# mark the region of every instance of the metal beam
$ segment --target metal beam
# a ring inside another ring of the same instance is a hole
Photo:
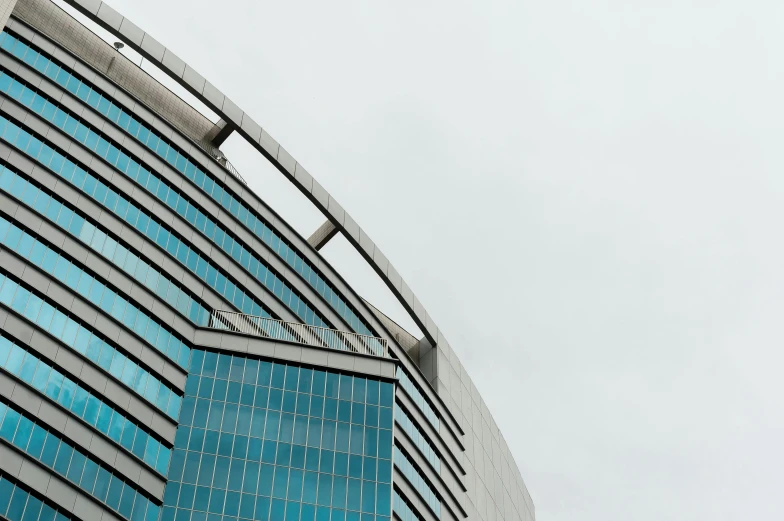
[[[215,126],[215,128],[210,133],[209,140],[211,144],[215,147],[220,147],[231,134],[234,130],[234,127],[227,123],[225,120],[221,119]]]
[[[336,226],[330,220],[326,220],[307,240],[310,245],[318,251],[337,234],[338,230]]]

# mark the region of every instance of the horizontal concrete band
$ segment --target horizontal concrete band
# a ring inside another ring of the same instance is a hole
[[[44,467],[22,455],[15,449],[0,441],[0,469],[8,474],[30,489],[37,492],[45,497],[60,509],[73,515],[78,519],[85,521],[122,521],[120,517],[110,511],[94,499]]]
[[[344,234],[361,255],[371,264],[426,335],[431,343],[451,354],[451,349],[427,313],[394,268],[389,263],[383,254],[333,198],[281,147],[257,124],[219,91],[173,53],[105,3],[98,0],[68,0],[69,3],[89,18],[125,41],[217,113],[229,124],[235,126],[240,134],[253,146],[266,157],[304,193]],[[352,303],[356,309],[363,310],[362,317],[394,342],[394,338],[346,284],[345,291],[356,299]],[[426,390],[433,393],[438,409],[450,428],[460,434],[464,434],[457,420],[435,391]],[[226,183],[234,188],[236,194],[249,191],[233,179],[227,179]],[[301,247],[300,252],[310,258],[316,254],[320,264],[329,265],[314,252]],[[414,377],[425,390],[431,386],[417,373]],[[333,270],[334,276],[330,279],[344,281]]]
[[[0,329],[22,346],[26,346],[40,358],[64,373],[71,376],[73,380],[92,390],[108,404],[139,425],[145,426],[158,437],[165,441],[169,446],[173,445],[176,427],[171,421],[143,402],[139,405],[134,405],[133,410],[129,410],[130,398],[111,376],[107,376],[80,357],[71,349],[63,346],[39,329],[31,325],[12,310],[0,308]]]
[[[85,323],[140,362],[161,380],[180,393],[184,390],[186,375],[181,368],[166,358],[112,317],[108,316],[93,304],[35,267],[29,266],[31,270],[38,271],[53,284],[45,286],[43,282],[34,288],[48,295],[66,309],[72,310],[79,320]],[[152,306],[144,307],[144,299],[140,303],[138,297],[143,291],[132,284],[122,272],[112,267],[101,257],[87,250],[80,244],[67,237],[43,219],[21,207],[15,207],[16,203],[4,194],[0,193],[0,202],[4,209],[2,213],[10,217],[10,220],[23,223],[25,228],[46,242],[50,243],[65,255],[73,258],[83,266],[87,267],[136,303],[160,317],[159,311]],[[19,262],[9,261],[8,269],[27,263],[8,250],[6,254]],[[30,275],[32,284],[37,282],[34,275]],[[86,255],[82,258],[78,254],[85,251]]]
[[[430,483],[432,487],[442,499],[442,506],[450,511],[452,515],[460,519],[466,517],[466,512],[464,507],[458,498],[464,495],[465,489],[456,490],[450,489],[443,478],[435,471],[421,454],[416,446],[402,429],[395,429],[395,441],[402,447],[409,457],[409,458],[418,468],[420,472]],[[452,483],[457,483],[453,479]]]
[[[210,349],[238,353],[301,364],[315,367],[353,373],[368,377],[395,380],[396,364],[392,359],[375,357],[358,353],[338,351],[285,342],[233,332],[204,329],[200,329],[195,332],[194,345]]]
[[[394,488],[398,490],[401,496],[405,498],[417,512],[423,521],[461,521],[464,517],[455,517],[451,510],[442,506],[441,511],[441,518],[437,517],[415,488],[411,485],[407,478],[400,471],[397,467],[393,465],[393,476],[392,480]]]
[[[216,222],[221,224],[248,248],[254,252],[301,294],[304,300],[320,313],[330,323],[347,327],[345,320],[336,313],[319,294],[260,240],[232,215],[221,208],[207,195],[198,188],[188,179],[117,127],[115,123],[105,119],[89,105],[75,97],[12,56],[0,53],[0,63],[25,81],[62,104],[119,145],[179,190]],[[297,320],[285,306],[277,300],[276,296],[270,294],[264,300],[274,313],[287,320]],[[172,213],[176,230],[188,238],[194,233],[201,235]],[[232,257],[218,260],[221,267],[237,263]],[[245,276],[242,268],[236,264],[234,276],[240,280]],[[127,109],[142,121],[144,113],[135,114],[133,110]],[[94,157],[89,165],[94,165],[103,161]],[[215,254],[222,258],[222,251],[214,247]],[[23,26],[17,22],[12,29],[19,30]],[[169,208],[158,204],[167,214]],[[175,135],[170,129],[167,134]],[[261,292],[268,293],[265,287]],[[92,155],[86,149],[85,154]],[[231,307],[227,302],[224,306]]]
[[[101,434],[88,427],[81,421],[50,402],[48,398],[42,398],[36,392],[4,373],[0,371],[0,394],[11,403],[59,435],[80,450],[102,464],[117,471],[121,476],[152,497],[162,501],[166,481],[136,461],[133,457],[118,449]]]
[[[55,360],[70,372],[81,377],[82,373],[93,378],[91,385],[127,413],[171,444],[174,438],[176,426],[172,419],[159,411],[110,375],[69,349],[65,347],[12,310],[0,306],[6,319],[2,328],[28,345],[35,341],[37,346],[50,354],[56,349]],[[38,293],[45,294],[47,293],[41,289],[57,283],[28,265],[22,271],[22,275],[18,276],[19,269],[17,264],[22,262],[12,257],[4,249],[0,253],[0,260],[4,261],[4,267],[10,264],[10,269],[18,279]],[[63,309],[77,316],[77,305],[67,309],[63,302],[46,294],[48,298]]]

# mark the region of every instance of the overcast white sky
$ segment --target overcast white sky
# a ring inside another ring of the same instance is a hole
[[[181,56],[249,112],[332,192],[396,265],[460,355],[502,429],[534,499],[538,521],[783,520],[784,419],[782,369],[784,267],[784,146],[784,3],[767,1],[566,0],[399,1],[113,0],[108,2]],[[322,220],[275,172],[233,138],[223,150],[262,196],[306,237]],[[401,318],[389,297],[342,239],[325,248],[326,256],[372,301]]]

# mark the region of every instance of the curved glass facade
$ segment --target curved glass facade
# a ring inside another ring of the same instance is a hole
[[[430,508],[437,517],[441,518],[441,502],[439,498],[428,481],[424,478],[408,456],[398,446],[394,446],[394,464],[401,472]]]
[[[178,416],[183,398],[176,394],[160,380],[141,367],[133,360],[117,350],[102,337],[56,306],[48,299],[25,287],[12,277],[6,274],[0,269],[0,303],[16,311],[38,327],[69,347],[81,354],[174,419]]]
[[[438,455],[416,424],[400,406],[396,404],[395,411],[395,419],[398,424],[418,448],[424,457],[438,474],[441,470],[441,461]]]
[[[398,366],[397,371],[397,378],[401,386],[424,415],[425,417],[435,428],[438,431],[440,427],[440,418],[422,394],[418,387],[413,382],[402,366]]]
[[[170,450],[131,420],[94,394],[40,358],[27,347],[14,342],[0,335],[0,367],[58,403],[69,411],[130,452],[160,473],[165,475],[169,462]]]
[[[52,431],[8,404],[0,402],[0,437],[43,465],[49,468],[85,492],[92,495],[122,517],[131,521],[156,521],[159,514],[159,507],[127,480],[85,454],[57,433]]]
[[[533,521],[533,506],[506,444],[463,368],[423,309],[372,241],[356,233],[357,225],[271,136],[206,80],[104,2],[65,0],[89,20],[85,26],[49,0],[11,0],[12,12],[0,35],[0,296],[0,517],[14,521],[87,521],[110,518],[141,521]],[[396,341],[398,332],[372,306],[352,305],[361,298],[303,238],[277,216],[266,218],[268,206],[228,175],[235,173],[217,148],[229,134],[245,140],[291,180],[360,252],[418,324],[425,323],[432,350],[410,349]],[[216,125],[88,29],[93,21],[157,66],[219,116]]]
[[[0,90],[70,136],[110,164],[117,170],[133,179],[159,200],[201,232],[244,268],[306,323],[320,327],[331,327],[308,304],[303,301],[299,294],[255,254],[251,252],[221,225],[205,214],[182,194],[175,189],[161,176],[157,175],[82,121],[3,71],[0,75]],[[98,187],[104,186],[99,180]]]
[[[232,280],[206,256],[199,253],[175,233],[139,205],[120,195],[97,178],[77,165],[50,145],[33,136],[27,131],[5,117],[0,117],[0,128],[3,140],[14,146],[29,157],[69,182],[81,192],[91,197],[94,201],[120,218],[165,251],[243,312],[254,315],[269,316],[258,300],[248,294]],[[175,360],[183,366],[187,366],[187,352],[171,353],[176,356]]]
[[[104,257],[133,278],[144,285],[167,303],[196,324],[203,325],[208,323],[210,311],[196,299],[136,253],[111,236],[100,226],[93,224],[84,213],[69,205],[64,203],[50,191],[31,183],[28,188],[31,192],[23,199],[17,198],[18,192],[12,192],[8,190],[18,174],[0,164],[0,189],[54,224],[73,237]],[[72,213],[74,217],[67,223],[64,217]],[[4,175],[10,176],[7,180],[1,181]]]
[[[421,517],[415,513],[415,511],[400,495],[396,490],[393,490],[393,510],[396,517],[402,521],[421,521]]]
[[[0,473],[0,516],[12,521],[71,521],[71,517],[50,504],[31,493],[29,488],[20,485],[14,480],[8,476]]]
[[[320,294],[357,333],[375,335],[372,331],[338,292],[317,271],[310,263],[251,209],[232,194],[213,177],[154,130],[79,77],[61,66],[46,55],[15,36],[4,32],[0,37],[1,47],[51,79],[116,124],[207,193],[215,202],[241,222],[269,247]],[[309,321],[307,312],[302,318],[307,324],[320,325]],[[295,313],[299,314],[295,306]],[[125,164],[123,159],[120,164]]]

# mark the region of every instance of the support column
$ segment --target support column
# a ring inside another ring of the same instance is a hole
[[[308,243],[317,250],[319,250],[332,238],[336,235],[337,229],[333,223],[329,220],[327,220],[307,239]]]

